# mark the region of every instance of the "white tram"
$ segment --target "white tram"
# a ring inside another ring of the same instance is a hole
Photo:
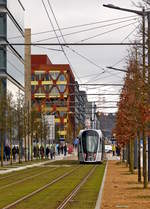
[[[78,153],[78,159],[80,162],[81,163],[101,163],[103,159],[104,143],[102,134],[101,130],[91,129],[84,129],[86,130],[81,130],[78,137],[79,138]]]

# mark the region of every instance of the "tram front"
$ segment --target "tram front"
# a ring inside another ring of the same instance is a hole
[[[79,158],[80,162],[96,162],[98,150],[99,148],[100,138],[98,132],[95,130],[85,130],[80,134],[79,141]]]

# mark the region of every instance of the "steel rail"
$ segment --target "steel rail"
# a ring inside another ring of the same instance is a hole
[[[70,170],[72,171],[67,172],[64,174],[58,177],[52,181],[51,181],[45,185],[30,193],[22,197],[14,202],[9,204],[9,205],[4,206],[2,209],[10,209],[23,201],[28,199],[33,196],[39,193],[47,188],[51,186],[59,181],[72,173],[81,166],[80,166],[76,167],[77,168]]]
[[[45,170],[47,171],[43,171],[39,173],[32,176],[27,176],[27,177],[22,179],[8,184],[0,187],[0,190],[7,188],[16,184],[18,184],[24,182],[24,181],[29,180],[36,177],[49,172],[52,171],[56,170],[58,168],[55,168],[51,169],[53,168],[49,169]]]
[[[75,188],[64,200],[57,208],[58,209],[64,209],[67,205],[78,192],[83,185],[85,184],[88,179],[94,172],[97,166],[96,164],[90,171],[88,174],[89,175],[86,175],[83,179]]]
[[[11,177],[14,177],[18,175],[18,171],[14,171],[16,173],[10,174],[10,175],[2,174],[2,177],[0,177],[0,182],[1,180],[6,179]],[[38,170],[39,167],[34,167],[35,168],[35,170],[31,170],[31,173],[37,170]],[[25,170],[25,172],[23,174],[30,173],[30,171],[28,169],[27,170]],[[3,176],[3,175],[6,175],[6,176]],[[24,171],[23,169],[22,171]],[[30,168],[29,168],[30,169]],[[1,175],[0,175],[1,176]]]

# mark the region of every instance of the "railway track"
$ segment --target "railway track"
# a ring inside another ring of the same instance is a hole
[[[83,179],[75,188],[64,200],[57,208],[58,209],[63,209],[68,205],[71,200],[72,202],[72,200],[76,195],[79,191],[81,187],[85,184],[88,179],[94,172],[97,166],[96,164],[89,172],[88,175],[86,175]]]
[[[0,181],[8,178],[17,176],[19,171],[14,171],[16,172],[10,175],[2,174],[2,177],[0,177]],[[27,173],[33,172],[39,169],[39,167],[35,167],[34,170],[30,170],[31,168],[24,170],[23,171],[24,174]],[[32,167],[32,169],[33,169],[33,168]],[[1,175],[0,174],[0,176],[1,176]],[[4,175],[6,176],[3,176]]]
[[[48,169],[50,170],[43,171],[37,174],[31,176],[31,175],[26,177],[22,179],[8,184],[0,187],[0,190],[7,188],[11,186],[14,186],[15,185],[23,182],[34,178],[47,173],[53,171],[57,169],[58,168],[54,168],[52,169]]]
[[[69,171],[62,175],[51,181],[45,185],[30,193],[22,197],[16,201],[2,208],[3,209],[10,209],[14,207],[20,203],[26,200],[39,193],[51,186],[61,180],[67,176],[71,174],[77,169],[81,167],[82,166],[79,166],[73,169],[70,170],[72,171]]]

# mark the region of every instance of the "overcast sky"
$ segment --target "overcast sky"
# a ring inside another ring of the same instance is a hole
[[[118,68],[125,68],[125,58],[127,55],[127,47],[123,46],[74,46],[72,47],[76,52],[85,56],[94,62],[97,66],[91,64],[73,52],[69,49],[64,48],[67,55],[72,65],[72,68],[76,75],[76,79],[81,83],[89,82],[90,83],[123,83],[124,73],[105,69],[107,68],[105,67],[114,65]],[[134,14],[102,7],[103,4],[113,4],[121,7],[135,9],[139,8],[134,7],[131,0],[49,0],[52,6],[60,27],[61,28],[68,27],[76,25],[92,23],[100,21],[112,20],[117,18],[134,16]],[[120,23],[117,22],[128,20],[126,19],[122,19],[110,22],[106,22],[88,26],[66,30],[63,30],[62,33],[65,34],[74,32],[95,27],[97,27],[97,29],[68,36],[65,36],[66,42],[78,42],[92,36],[112,30],[125,25],[126,27],[107,33],[86,41],[84,42],[120,42],[124,41],[127,42],[134,40],[135,34],[135,30],[139,23],[139,17],[135,15],[134,17],[128,18],[129,21]],[[25,8],[25,27],[30,27],[33,33],[52,30],[52,28],[45,11],[41,0],[21,0]],[[32,53],[47,54],[53,63],[68,63],[63,53],[61,52],[33,47],[32,49]],[[88,93],[93,92],[93,87],[95,93],[120,93],[120,87],[102,87],[98,88],[93,86],[91,91],[87,87]],[[45,34],[35,35],[32,36],[32,42],[56,36],[53,32]],[[57,28],[52,14],[46,0],[45,1],[48,11],[55,28]],[[105,96],[105,100],[118,100],[118,96]],[[102,97],[90,96],[89,99],[94,101],[95,100],[102,99]],[[105,109],[104,112],[115,112],[115,109]],[[57,38],[45,41],[48,42],[57,42]],[[112,23],[116,23],[115,25],[104,27],[99,27]],[[50,48],[61,49],[58,47],[53,47],[47,46]],[[104,106],[113,105],[114,107],[114,104],[104,104]],[[138,0],[132,0],[137,4]],[[130,35],[125,41],[124,39],[130,34]],[[123,59],[123,61],[117,64],[121,59]],[[58,31],[57,35],[61,35]],[[104,67],[105,71],[102,74]],[[61,37],[59,41],[62,41]]]

